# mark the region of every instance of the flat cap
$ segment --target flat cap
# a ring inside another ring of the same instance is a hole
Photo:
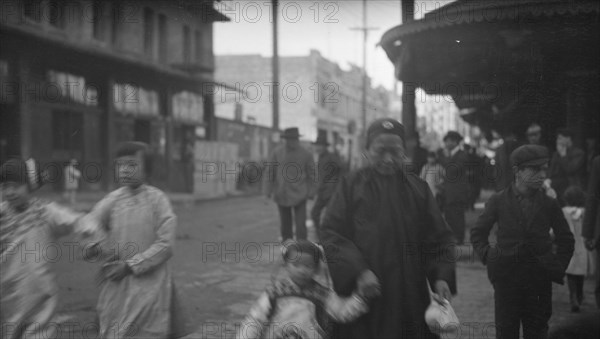
[[[511,153],[510,159],[513,166],[521,167],[524,166],[541,166],[549,161],[549,153],[547,148],[543,146],[530,144],[531,145],[524,145],[517,148]]]

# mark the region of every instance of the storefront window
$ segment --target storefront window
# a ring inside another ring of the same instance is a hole
[[[87,83],[85,77],[63,72],[49,70],[46,75],[47,82],[44,91],[46,100],[52,102],[73,102],[88,106],[98,106],[98,93],[97,88],[95,85]]]
[[[172,109],[175,120],[181,122],[200,123],[204,123],[204,107],[202,95],[187,91],[183,91],[173,95],[172,105],[173,105]]]
[[[136,116],[159,116],[159,97],[156,91],[146,89],[133,84],[123,83],[116,83],[113,88],[114,92],[114,105],[116,110],[122,113],[127,113]]]

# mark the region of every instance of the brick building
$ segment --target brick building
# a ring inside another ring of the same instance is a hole
[[[346,161],[351,160],[352,164],[358,164],[361,158],[360,153],[362,146],[359,139],[362,131],[362,69],[353,65],[349,70],[342,70],[339,65],[325,58],[317,51],[311,50],[309,56],[280,57],[280,128],[299,127],[303,140],[314,141],[319,133],[325,134],[330,142]],[[265,126],[272,126],[272,95],[271,58],[258,55],[224,55],[216,57],[216,79],[237,89],[240,93],[224,91],[215,97],[215,114],[219,117],[248,121]],[[379,117],[392,116],[399,118],[399,112],[394,113],[391,109],[391,92],[382,87],[372,88],[369,81],[369,87],[367,101],[367,123]]]
[[[195,138],[211,138],[215,130],[213,101],[214,85],[213,81],[214,67],[212,27],[214,21],[227,21],[226,17],[213,8],[213,1],[132,1],[21,0],[3,4],[0,31],[2,46],[0,50],[1,114],[0,143],[2,159],[13,155],[33,157],[49,170],[57,189],[61,184],[63,163],[74,157],[81,163],[84,189],[110,188],[113,184],[111,166],[116,143],[128,140],[140,140],[150,144],[155,155],[150,180],[154,185],[174,191],[190,191],[193,184],[192,162]]]

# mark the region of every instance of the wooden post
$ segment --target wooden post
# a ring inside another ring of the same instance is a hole
[[[273,130],[278,131],[279,129],[279,65],[278,42],[278,0],[272,0],[272,7],[273,29],[273,45],[272,68],[273,73],[272,76],[273,85],[272,111],[273,109],[272,124]]]
[[[415,94],[416,86],[413,84],[402,82],[402,122],[405,128],[406,151],[408,156],[412,158],[417,144],[416,135],[416,117]],[[405,24],[414,20],[414,0],[401,0],[402,16],[402,24]]]
[[[105,87],[103,93],[103,104],[105,112],[105,116],[103,120],[104,140],[104,148],[105,174],[103,183],[105,190],[110,191],[115,188],[114,167],[115,145],[116,140],[115,125],[115,117],[116,113],[115,106],[116,100],[125,100],[119,96],[115,96],[114,89],[115,81],[113,77],[108,77],[104,82]]]
[[[167,170],[167,187],[170,189],[172,186],[173,180],[173,176],[180,175],[179,173],[175,173],[173,166],[173,155],[177,150],[173,150],[173,111],[172,107],[173,93],[173,89],[168,85],[163,89],[162,98],[163,111],[165,114],[165,166]]]

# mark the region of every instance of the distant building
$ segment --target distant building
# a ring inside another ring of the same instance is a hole
[[[214,66],[212,25],[214,21],[226,21],[226,17],[214,9],[212,1],[88,1],[16,0],[2,5],[0,64],[0,109],[2,116],[0,131],[1,159],[11,156],[32,156],[46,166],[61,171],[63,163],[74,157],[81,163],[84,176],[83,189],[109,188],[113,185],[111,168],[116,144],[121,141],[140,140],[150,144],[155,155],[150,180],[153,184],[173,191],[191,191],[193,184],[193,150],[195,138],[212,138],[215,131],[213,101],[214,86],[213,81]]]
[[[415,102],[417,113],[417,130],[419,131],[422,145],[426,148],[434,150],[442,146],[442,137],[450,130],[458,131],[467,141],[470,136],[470,132],[471,126],[461,118],[460,111],[449,96],[437,95],[428,95],[421,89],[417,89]]]
[[[362,69],[352,65],[350,70],[342,70],[339,65],[322,57],[318,51],[312,50],[308,56],[288,57],[280,57],[280,129],[295,126],[299,127],[304,140],[314,141],[319,133],[326,135],[333,149],[337,150],[344,159],[351,160],[353,164],[358,164],[361,158],[360,153],[362,146],[360,139],[362,128]],[[216,68],[215,79],[237,89],[243,93],[235,94],[235,90],[223,91],[220,96],[215,97],[215,114],[219,117],[231,119],[236,118],[247,121],[251,120],[260,126],[272,126],[272,95],[271,58],[258,55],[224,55],[216,57]],[[393,113],[391,109],[391,92],[382,87],[372,88],[369,79],[368,86],[367,108],[368,110],[367,123],[379,117],[390,116],[399,116],[399,112]]]

